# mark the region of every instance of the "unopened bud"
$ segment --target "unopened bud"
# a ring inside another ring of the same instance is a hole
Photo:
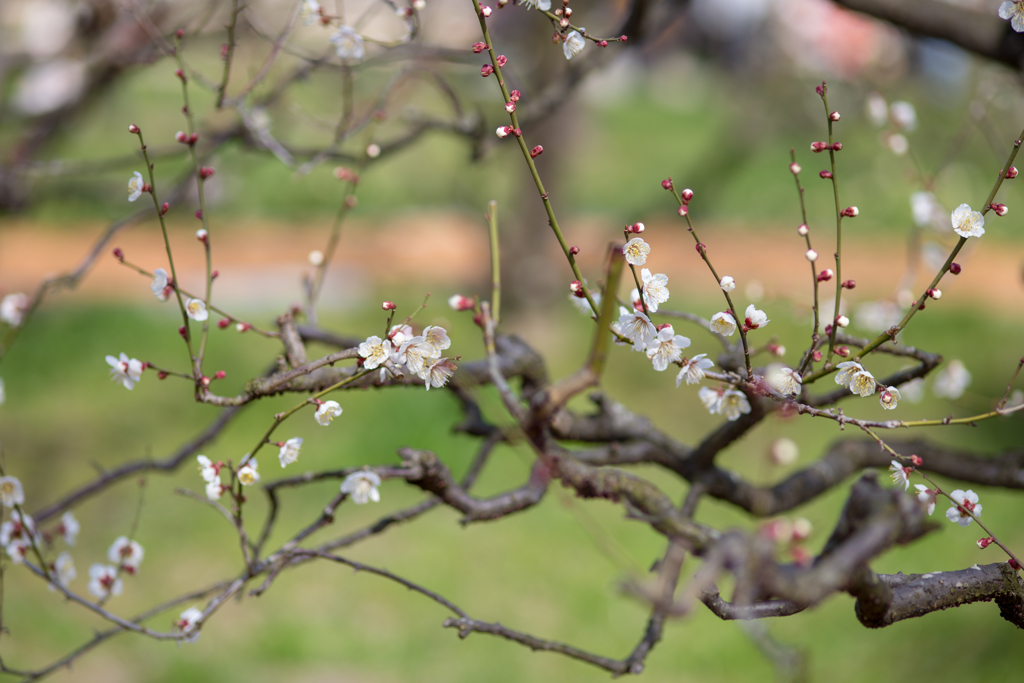
[[[607,47],[608,43],[608,41],[606,40],[602,40],[597,43],[598,47],[603,47],[601,48]]]
[[[823,170],[819,172],[819,177],[823,179],[832,179],[833,175],[830,171],[826,170]]]
[[[798,163],[793,162],[788,166],[792,174],[797,175],[801,172],[802,168]]]
[[[981,538],[977,540],[977,545],[979,549],[984,549],[988,547],[994,541],[994,537],[984,537],[986,538]]]
[[[187,83],[187,78],[186,76],[181,69],[176,69],[175,74],[183,83]]]
[[[231,320],[227,318],[223,318],[218,321],[218,327],[221,329],[225,329],[231,324]]]
[[[177,39],[180,40],[182,39],[184,35],[184,31],[182,29],[178,29],[180,30],[177,30],[175,36],[176,34]]]
[[[187,144],[189,139],[187,134],[182,131],[178,131],[175,135],[175,140],[180,143]]]
[[[628,39],[627,35],[623,34],[624,35],[620,35],[619,40],[621,42],[626,42]]]
[[[378,157],[381,153],[381,149],[379,145],[375,143],[372,143],[366,146],[366,156],[372,159]]]
[[[841,116],[839,112],[838,111],[834,111],[830,113],[829,118],[831,121],[836,122],[840,120]]]
[[[1018,170],[1014,166],[1010,166],[1005,174],[1005,179],[1012,179],[1018,176]]]
[[[573,11],[571,8],[567,7],[564,10],[564,16],[569,17],[572,15]]]
[[[798,234],[801,236],[806,236],[809,232],[809,227],[805,224],[800,224],[798,227]]]
[[[916,467],[919,467],[923,465],[923,460],[919,455],[913,454],[910,456],[912,464]]]
[[[833,325],[831,324],[827,324],[824,331],[826,335],[830,335],[832,331],[833,327]]]
[[[1005,216],[1008,212],[1008,208],[1005,204],[1001,204],[993,203],[989,207],[996,215],[1001,216]]]
[[[481,42],[477,42],[472,45],[472,51],[478,54],[483,51],[487,49],[486,43]]]
[[[169,210],[169,204],[170,203],[164,202],[161,207],[160,215],[165,215]]]
[[[671,190],[673,186],[672,178],[668,178],[661,181],[661,186],[666,190]]]
[[[830,268],[822,271],[818,274],[816,278],[817,282],[822,282],[831,280],[834,275],[834,271]]]
[[[841,212],[843,217],[855,217],[859,215],[859,210],[856,206],[852,206],[846,208]]]
[[[210,275],[211,279],[215,279],[220,276],[219,275],[219,270],[213,270]]]
[[[800,518],[795,519],[793,525],[794,540],[800,541],[805,540],[810,536],[813,530],[813,526],[811,522],[805,518]]]
[[[850,279],[843,282],[841,286],[846,289],[851,290],[856,287],[856,280]]]
[[[570,23],[568,18],[563,17],[563,18],[559,20],[559,24],[560,28],[564,29],[568,27]]]
[[[516,103],[514,102],[510,102],[506,103],[505,108],[506,112],[510,114],[515,112],[516,110]]]
[[[199,174],[201,179],[206,179],[213,176],[215,171],[212,167],[200,167]]]
[[[195,212],[195,218],[199,220],[202,220],[202,210],[200,209]]]
[[[689,203],[693,199],[694,193],[691,189],[687,188],[682,191],[681,195],[682,199],[685,203]]]
[[[822,81],[822,84],[820,86],[816,86],[815,91],[820,96],[824,96],[825,93],[827,93],[827,89],[825,81]]]
[[[1010,558],[1007,563],[1011,568],[1019,572],[1022,568],[1019,562],[1014,558]]]
[[[682,204],[678,209],[677,212],[679,216],[686,216],[688,213],[688,208],[686,204]]]
[[[583,289],[582,284],[579,280],[575,280],[570,283],[569,287],[571,292],[576,295],[579,295],[583,293]]]
[[[355,208],[358,203],[358,198],[354,195],[350,194],[345,197],[345,204],[346,208],[351,209]]]
[[[138,126],[134,124],[130,124],[128,128],[130,133],[133,134],[139,134],[140,130]]]
[[[205,387],[209,386],[211,382],[211,378],[207,376],[203,376],[200,381],[201,385]]]
[[[382,310],[388,311],[397,309],[397,306],[393,302],[389,301],[383,301],[381,307],[382,305]]]
[[[808,261],[812,262],[816,261],[818,257],[818,253],[812,249],[808,249],[805,253],[805,257]]]
[[[766,345],[766,347],[769,353],[776,357],[784,357],[786,350],[785,346],[775,343],[770,343]]]
[[[929,297],[933,299],[937,300],[941,298],[942,294],[941,290],[934,288],[929,288],[926,292]]]
[[[474,309],[475,303],[473,299],[460,294],[456,294],[448,299],[448,303],[451,308],[456,311],[462,311]]]
[[[492,65],[488,64],[484,64],[481,68],[480,72],[482,77],[487,77],[494,73],[494,69]]]
[[[521,98],[521,92],[517,89],[511,91],[509,95],[511,101],[518,102]]]
[[[240,333],[246,332],[252,328],[252,325],[246,322],[240,322],[236,324],[236,331]]]
[[[198,241],[205,243],[208,238],[208,233],[206,229],[199,229],[196,233],[196,237]]]
[[[183,325],[178,328],[179,335],[187,339],[187,331],[186,326]]]
[[[850,349],[845,346],[840,346],[835,349],[836,354],[844,358],[849,357],[850,353]]]
[[[488,6],[482,6],[480,10],[480,14],[485,18],[489,17],[491,15],[492,11],[490,7]]]
[[[820,350],[816,350],[812,352],[811,357],[814,362],[818,362],[821,361],[823,356],[821,351]]]
[[[223,379],[226,377],[226,372],[223,370],[219,370],[214,374],[213,378],[218,380]]]
[[[819,153],[824,151],[829,148],[828,143],[823,141],[816,141],[811,143],[810,148],[813,153]]]
[[[504,67],[507,63],[508,59],[505,55],[497,55],[496,62],[498,67]]]
[[[513,128],[511,132],[516,138],[518,138],[522,137],[522,133],[521,129],[517,128]]]
[[[114,257],[123,262],[124,258],[124,254],[121,248],[117,247],[119,248],[114,248],[112,252]]]
[[[835,151],[840,151],[844,148],[843,147],[842,143],[838,142],[836,142],[831,145],[831,149]]]
[[[848,317],[843,315],[841,315],[836,318],[836,323],[838,327],[843,328],[847,327],[849,325],[850,321]]]
[[[640,234],[638,233],[643,233],[645,229],[645,225],[641,222],[638,222],[631,225],[629,229],[630,232]]]
[[[197,142],[198,138],[198,134],[197,133],[193,133],[188,136],[188,144],[193,145]]]
[[[536,145],[530,152],[531,158],[535,158],[543,153],[543,147],[540,145]]]
[[[168,375],[168,373],[164,371],[158,371],[157,376],[158,379],[161,380],[165,379]]]
[[[958,275],[962,270],[961,266],[955,262],[950,264],[949,272],[954,275]]]
[[[500,138],[506,138],[511,131],[511,126],[499,126],[496,130],[496,135]]]
[[[579,254],[581,249],[577,246],[571,246],[569,252],[574,256]]]

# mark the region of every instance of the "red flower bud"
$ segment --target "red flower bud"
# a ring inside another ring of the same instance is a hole
[[[187,338],[187,330],[186,326],[183,325],[178,328],[179,335],[180,334],[183,338]]]
[[[627,40],[627,36],[624,34],[619,37],[619,41],[622,42],[626,42]]]
[[[817,142],[812,142],[810,147],[811,151],[815,153],[819,153],[824,151],[829,148],[828,143],[821,141],[815,141]]]
[[[487,45],[482,42],[477,42],[472,45],[472,51],[477,54],[487,49]]]
[[[689,203],[692,199],[695,193],[691,189],[687,188],[682,191],[681,196],[684,202],[685,203]]]
[[[224,379],[226,376],[226,372],[222,370],[218,370],[214,375],[213,379]]]
[[[835,349],[838,356],[845,358],[850,356],[850,349],[845,346],[840,346]]]
[[[1012,179],[1018,176],[1018,170],[1014,166],[1010,166],[1005,174],[1005,179]]]
[[[830,281],[834,275],[833,269],[826,269],[817,274],[817,282]]]
[[[839,121],[841,117],[839,112],[838,111],[834,111],[830,113],[829,118],[831,121],[835,122]]]
[[[176,35],[177,39],[181,40],[182,39],[184,35],[184,31],[180,29],[176,31]]]
[[[678,209],[677,212],[679,216],[686,216],[688,213],[688,208],[686,204],[682,204]]]
[[[994,537],[986,537],[978,540],[977,545],[979,549],[985,549],[994,541]]]
[[[830,171],[826,170],[823,170],[819,172],[819,177],[823,179],[832,179],[833,175]]]
[[[598,46],[603,48],[608,46],[608,41],[606,40],[602,40],[597,43]]]
[[[570,254],[574,255],[574,256],[579,254],[580,250],[578,246],[574,246],[570,247]]]
[[[129,124],[129,132],[133,134],[139,134],[140,130],[137,125],[133,124]]]
[[[842,285],[843,288],[851,290],[856,287],[856,281],[852,279],[843,282]]]
[[[668,178],[660,182],[664,190],[671,190],[673,187],[673,183],[671,178]]]
[[[160,215],[165,215],[169,210],[169,203],[165,202],[161,205],[161,210]]]
[[[843,147],[842,143],[838,142],[836,142],[831,145],[831,149],[835,151],[840,151],[844,148]]]
[[[231,324],[231,320],[227,318],[223,318],[218,321],[218,327],[222,329],[226,328],[227,327]]]
[[[821,85],[816,87],[815,91],[819,96],[823,96],[827,92],[827,88],[824,80]]]
[[[962,267],[956,262],[950,264],[949,272],[954,275],[958,275],[962,271]]]
[[[507,63],[507,57],[504,55],[497,55],[496,62],[498,67],[504,67]]]
[[[917,467],[923,466],[923,460],[919,455],[914,454],[910,456],[912,464]]]
[[[859,215],[859,210],[856,206],[852,206],[844,209],[841,213],[842,216],[847,217],[855,217]]]
[[[530,152],[531,158],[535,158],[540,155],[543,151],[543,147],[540,145],[536,145]]]
[[[124,254],[122,250],[118,247],[113,249],[113,256],[119,260],[123,262],[124,258]]]
[[[168,375],[165,371],[160,371],[157,373],[157,377],[160,381],[161,380],[165,379]]]
[[[990,209],[999,216],[1005,216],[1008,212],[1008,207],[1004,204],[993,203],[989,205]]]
[[[202,210],[197,210],[195,213],[195,218],[201,220],[202,218]]]
[[[187,83],[187,78],[181,69],[176,69],[175,74],[183,83]]]
[[[494,73],[494,69],[492,65],[486,64],[481,67],[480,72],[482,77],[487,77]]]
[[[189,138],[187,134],[182,131],[178,131],[175,135],[175,140],[183,144],[187,144]]]
[[[200,167],[199,174],[202,179],[206,179],[214,175],[215,171],[212,167]]]
[[[518,89],[511,91],[509,96],[511,101],[518,102],[521,98],[521,93]]]
[[[391,310],[395,310],[397,307],[393,302],[389,301],[384,301],[382,304],[382,309],[387,311]]]

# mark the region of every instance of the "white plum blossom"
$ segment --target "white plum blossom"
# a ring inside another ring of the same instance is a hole
[[[422,335],[431,346],[435,349],[438,354],[451,346],[451,342],[445,329],[439,326],[427,326],[423,331]]]
[[[721,391],[707,387],[702,387],[698,393],[699,398],[707,410],[712,414],[718,414],[722,395]]]
[[[705,370],[710,369],[715,364],[706,357],[707,354],[700,354],[690,359],[684,359],[676,379],[676,386],[679,387],[684,380],[689,385],[699,383],[705,376]]]
[[[141,375],[144,369],[143,363],[135,358],[129,358],[123,351],[118,358],[110,355],[105,357],[106,362],[111,366],[111,376],[113,380],[121,383],[126,389],[131,390],[137,382],[141,379]]]
[[[27,514],[22,514],[15,510],[12,514],[10,520],[4,522],[0,527],[0,546],[6,546],[15,541],[20,541],[29,542],[29,536],[34,534],[37,539],[41,539],[33,519]]]
[[[399,324],[393,326],[389,331],[388,337],[396,349],[415,336],[412,326],[407,324]],[[393,354],[393,361],[395,358],[395,354]]]
[[[365,48],[362,36],[353,28],[349,26],[341,26],[330,38],[330,42],[334,45],[337,56],[341,59],[356,62],[362,61],[365,57]]]
[[[143,192],[145,182],[141,173],[136,171],[128,182],[128,187],[129,193],[128,202],[134,202],[139,198]]]
[[[202,611],[196,606],[192,606],[181,613],[178,620],[173,624],[174,628],[183,634],[190,634],[183,640],[186,642],[194,642],[198,639],[199,635],[197,627],[203,615]]]
[[[372,335],[359,345],[358,350],[359,355],[365,359],[363,367],[368,370],[376,368],[390,358],[392,343],[388,340],[382,340],[379,336]]]
[[[24,293],[15,293],[5,296],[0,303],[0,320],[13,327],[20,326],[29,307],[29,299]]]
[[[225,489],[219,477],[218,477],[206,483],[205,489],[205,493],[209,501],[215,501],[219,499],[223,493]]]
[[[982,236],[985,232],[984,228],[985,218],[980,212],[972,211],[970,206],[966,203],[958,206],[951,214],[952,225],[955,232],[962,237],[966,238]]]
[[[22,484],[18,478],[11,476],[0,477],[0,503],[7,508],[12,508],[16,505],[24,504],[25,499]]]
[[[732,292],[736,287],[736,283],[733,277],[729,276],[725,276],[721,278],[720,285],[721,289],[726,292]]]
[[[892,410],[896,408],[899,401],[902,398],[899,389],[893,386],[884,387],[880,392],[880,404],[883,409]]]
[[[958,489],[949,494],[950,496],[957,504],[947,509],[946,514],[948,520],[958,524],[963,527],[970,525],[973,520],[968,514],[968,512],[972,513],[975,517],[980,517],[982,510],[982,505],[979,504],[979,499],[976,493],[971,490],[965,491]]]
[[[667,287],[668,277],[663,274],[652,274],[649,269],[644,268],[641,272],[641,277],[643,284],[643,296],[649,312],[657,312],[659,305],[665,302],[669,299],[669,291]]]
[[[312,266],[317,267],[322,266],[325,260],[325,257],[322,251],[318,250],[312,250],[308,255],[307,259]]]
[[[938,229],[946,229],[943,219],[945,212],[932,192],[924,191],[919,191],[911,194],[910,201],[914,223],[920,227],[932,227]]]
[[[582,51],[586,45],[585,40],[579,31],[574,30],[565,36],[565,41],[563,45],[563,52],[567,61],[575,55]],[[581,30],[586,30],[581,27]]]
[[[792,396],[800,393],[802,385],[802,377],[798,372],[788,367],[776,365],[767,374],[766,378],[770,386],[784,396]]]
[[[936,374],[933,389],[935,396],[955,400],[961,397],[971,381],[971,374],[959,359],[954,359],[946,367]]]
[[[764,312],[756,308],[754,304],[750,304],[745,311],[745,321],[748,327],[752,329],[756,329],[765,326],[770,321]]]
[[[644,351],[654,340],[657,334],[656,328],[647,316],[639,311],[629,311],[620,306],[620,315],[618,322],[621,334],[632,342],[634,351]]]
[[[378,488],[382,482],[378,474],[371,471],[359,471],[348,475],[341,485],[340,491],[349,495],[355,504],[365,504],[370,501],[379,502],[380,498]]]
[[[1024,31],[1024,4],[1019,0],[1007,0],[1001,4],[998,10],[998,16],[1002,19],[1010,21],[1012,29],[1019,33]]]
[[[911,468],[905,467],[897,460],[892,460],[890,465],[891,477],[897,486],[902,485],[904,486],[905,492],[909,487],[909,475],[912,470]]]
[[[205,302],[196,298],[189,298],[185,305],[186,312],[189,318],[201,322],[207,320],[209,315]]]
[[[118,572],[117,567],[99,564],[92,564],[90,571],[90,581],[88,585],[89,592],[99,599],[104,600],[112,596],[117,596],[121,594],[123,590],[123,582],[118,576]]]
[[[169,298],[169,292],[167,292],[168,280],[168,275],[166,271],[161,268],[154,269],[154,278],[151,284],[151,289],[155,297],[162,302]]]
[[[691,340],[685,336],[675,335],[672,325],[667,325],[658,332],[656,338],[646,346],[646,354],[653,364],[654,369],[658,371],[664,371],[670,363],[680,360],[683,349],[690,346]]]
[[[712,316],[709,327],[711,331],[723,336],[728,337],[735,333],[737,327],[735,319],[731,314],[724,312],[718,312]]]
[[[258,461],[254,458],[249,458],[247,454],[243,460],[246,464],[239,469],[237,475],[240,483],[247,486],[259,481],[260,477],[258,470]]]
[[[916,128],[917,122],[916,109],[912,104],[906,101],[896,101],[891,104],[889,110],[890,117],[894,124],[899,128],[908,131],[912,131]]]
[[[850,380],[848,387],[850,391],[862,397],[866,397],[871,395],[875,392],[876,384],[874,377],[868,370],[862,370],[854,373]]]
[[[635,266],[641,266],[645,264],[647,257],[651,250],[650,246],[640,237],[636,237],[629,240],[622,248],[623,254],[628,264]]]
[[[219,473],[220,465],[212,462],[209,458],[204,455],[198,455],[197,460],[201,477],[207,482],[211,482],[219,479]]]
[[[303,438],[299,437],[295,437],[287,440],[280,448],[279,459],[282,469],[289,464],[296,462],[299,456]]]
[[[123,536],[116,539],[108,550],[108,560],[112,563],[120,566],[129,573],[134,574],[137,572],[144,555],[144,551],[141,545],[135,541]]]
[[[454,373],[457,368],[454,362],[445,357],[439,359],[427,368],[421,378],[424,380],[427,392],[431,387],[438,388],[443,387]]]
[[[551,6],[551,0],[523,0],[521,4],[528,9],[535,8],[545,12],[550,10]]]
[[[883,96],[877,92],[873,92],[868,95],[866,102],[866,109],[869,119],[875,127],[880,127],[884,126],[888,118],[888,108],[887,103]]]
[[[63,514],[57,527],[58,534],[62,536],[65,542],[70,546],[74,546],[76,542],[77,536],[80,531],[80,524],[72,512],[69,510]]]
[[[834,379],[836,383],[848,387],[850,384],[854,375],[865,370],[858,361],[847,361],[838,364],[836,368],[840,368]]]
[[[725,416],[730,421],[737,421],[743,414],[751,413],[751,407],[745,395],[741,392],[735,389],[729,388],[722,395],[718,407],[718,411]]]
[[[311,25],[320,19],[321,7],[316,0],[303,0],[302,6],[300,10],[300,16],[303,21],[304,25]]]
[[[31,545],[27,540],[19,539],[11,542],[5,545],[5,549],[9,557],[14,564],[22,564],[31,549]]]
[[[65,551],[60,553],[51,567],[52,570],[51,575],[56,583],[63,588],[67,588],[70,583],[77,577],[77,572],[75,568],[72,556],[69,552]],[[55,590],[52,584],[50,590]]]
[[[917,497],[919,501],[927,506],[928,515],[931,516],[934,512],[936,504],[936,492],[920,484],[915,484],[915,487],[918,491]]]
[[[403,343],[396,353],[397,358],[396,363],[406,365],[412,373],[422,377],[433,362],[440,358],[440,353],[435,345],[429,342],[423,334],[412,338]]]
[[[328,426],[334,418],[340,415],[344,411],[336,401],[330,400],[320,404],[317,409],[315,414],[315,418],[318,424],[322,426]]]

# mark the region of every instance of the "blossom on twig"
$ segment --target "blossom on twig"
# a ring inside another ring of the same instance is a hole
[[[360,471],[348,475],[341,485],[340,491],[349,495],[355,504],[364,504],[370,501],[379,502],[380,498],[378,488],[382,482],[378,474],[371,471]]]

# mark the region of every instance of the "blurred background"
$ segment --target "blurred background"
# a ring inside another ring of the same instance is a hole
[[[167,192],[192,165],[172,136],[185,127],[175,63],[155,46],[183,27],[193,109],[206,139],[226,139],[208,162],[217,172],[206,184],[218,306],[262,326],[301,300],[311,250],[323,250],[345,190],[332,171],[360,160],[369,142],[385,150],[364,172],[320,306],[322,326],[356,336],[380,333],[382,299],[408,314],[432,293],[418,324],[443,324],[465,360],[483,355],[478,329],[443,303],[455,293],[488,295],[489,270],[484,210],[498,200],[507,327],[543,353],[553,378],[574,372],[585,356],[591,325],[566,296],[571,275],[562,258],[516,144],[492,133],[507,121],[495,83],[478,76],[482,59],[467,49],[481,37],[469,3],[432,0],[416,11],[417,33],[385,3],[323,3],[368,37],[366,61],[352,69],[354,112],[368,123],[336,141],[338,116],[347,103],[326,28],[297,21],[293,4],[253,0],[241,17],[229,97],[259,74],[276,37],[291,20],[295,28],[269,72],[231,111],[218,111],[202,80],[217,83],[230,3],[7,0],[0,4],[0,295],[35,291],[43,279],[78,265],[108,225],[140,207],[125,203],[126,179],[143,165],[127,125],[140,125],[155,159],[158,188]],[[784,344],[784,362],[796,363],[810,336],[810,290],[789,150],[802,166],[811,237],[822,268],[833,266],[834,210],[830,183],[816,177],[828,160],[809,151],[811,141],[826,139],[825,110],[813,87],[826,79],[842,152],[837,157],[842,203],[861,209],[844,232],[843,277],[858,281],[846,298],[852,333],[873,337],[932,276],[955,241],[948,215],[961,202],[980,209],[1024,122],[1015,33],[995,15],[999,1],[848,2],[894,23],[824,0],[754,0],[628,3],[619,0],[574,7],[573,21],[600,38],[629,33],[626,44],[589,45],[568,62],[543,15],[512,5],[494,13],[489,26],[511,87],[519,88],[526,141],[545,148],[537,163],[568,241],[592,283],[598,281],[605,248],[629,222],[644,221],[652,271],[669,275],[670,308],[710,317],[722,303],[659,181],[667,177],[695,192],[690,214],[719,271],[737,278],[741,300],[765,309],[773,323],[757,341]],[[204,628],[199,642],[182,647],[121,635],[52,678],[61,681],[442,681],[604,680],[607,674],[579,663],[477,634],[461,642],[437,606],[388,582],[332,566],[308,565],[282,576],[264,596],[230,603]],[[192,404],[190,386],[148,373],[131,393],[108,381],[104,355],[117,353],[184,370],[176,309],[153,299],[146,280],[104,254],[76,289],[50,295],[0,362],[7,402],[0,409],[0,441],[8,472],[22,479],[31,512],[104,469],[129,460],[165,457],[214,419],[214,408]],[[622,580],[643,575],[664,549],[661,539],[608,503],[578,501],[558,489],[528,513],[463,528],[452,511],[440,510],[351,548],[351,558],[387,568],[443,594],[474,616],[610,656],[623,657],[639,640],[649,610],[620,591]],[[1015,634],[991,604],[973,605],[869,632],[855,620],[851,598],[837,595],[819,608],[765,625],[772,640],[805,656],[809,680],[1009,680],[1024,662]],[[1022,353],[1024,298],[1017,182],[999,192],[1010,215],[988,218],[984,239],[971,240],[958,259],[964,269],[903,335],[904,342],[964,363],[972,382],[955,398],[937,398],[931,377],[898,408],[904,420],[987,411],[1001,395]],[[434,449],[459,475],[469,465],[476,443],[451,431],[461,412],[448,393],[407,390],[339,395],[345,413],[327,430],[300,415],[278,433],[306,439],[296,472],[395,462],[401,446]],[[147,551],[140,573],[109,606],[124,616],[240,571],[233,531],[215,512],[173,492],[177,486],[201,492],[200,478],[189,464],[178,473],[148,477],[136,537]],[[650,681],[748,681],[774,676],[772,664],[745,628],[700,611],[669,625],[643,676]],[[0,652],[9,667],[39,667],[85,641],[103,622],[57,597],[19,567],[5,567]],[[714,425],[695,396],[639,355],[615,349],[603,389],[689,444]],[[723,454],[722,463],[756,482],[772,482],[813,461],[841,434],[833,424],[773,417]],[[83,593],[89,566],[132,525],[141,487],[133,480],[74,509],[84,527],[74,552]],[[875,562],[878,572],[951,570],[1000,559],[974,546],[975,532],[943,524],[941,531]],[[275,342],[229,329],[212,333],[207,369],[227,371],[218,394],[236,393],[280,352]],[[181,282],[199,289],[204,268],[193,189],[167,214]],[[919,435],[989,453],[1020,447],[1020,415]],[[238,459],[291,398],[262,401],[237,419],[205,453],[214,460]],[[380,505],[341,507],[335,524],[313,539],[339,537],[419,498],[400,483],[385,483]],[[278,543],[312,520],[336,491],[336,481],[284,493]],[[156,221],[140,220],[107,243],[144,268],[167,267]],[[520,485],[533,459],[526,447],[501,447],[475,492],[486,496]],[[988,521],[1011,547],[1023,547],[1020,498],[999,490],[979,490]],[[794,513],[813,522],[812,551],[824,544],[848,491],[842,487]],[[721,528],[755,528],[758,522],[706,500],[697,519]],[[767,452],[780,436],[796,440],[801,456],[792,465],[773,465]],[[679,321],[694,354],[718,351],[709,333]],[[680,500],[686,483],[651,467],[637,470]],[[882,418],[874,400],[848,405],[859,417]],[[320,60],[276,98],[275,87],[311,61]],[[497,420],[501,402],[481,388],[482,403]],[[251,520],[261,520],[265,501],[253,494]],[[178,610],[150,622],[165,630]],[[279,475],[268,452],[263,477]],[[880,358],[875,375],[900,366]],[[935,19],[923,26],[908,5]]]

